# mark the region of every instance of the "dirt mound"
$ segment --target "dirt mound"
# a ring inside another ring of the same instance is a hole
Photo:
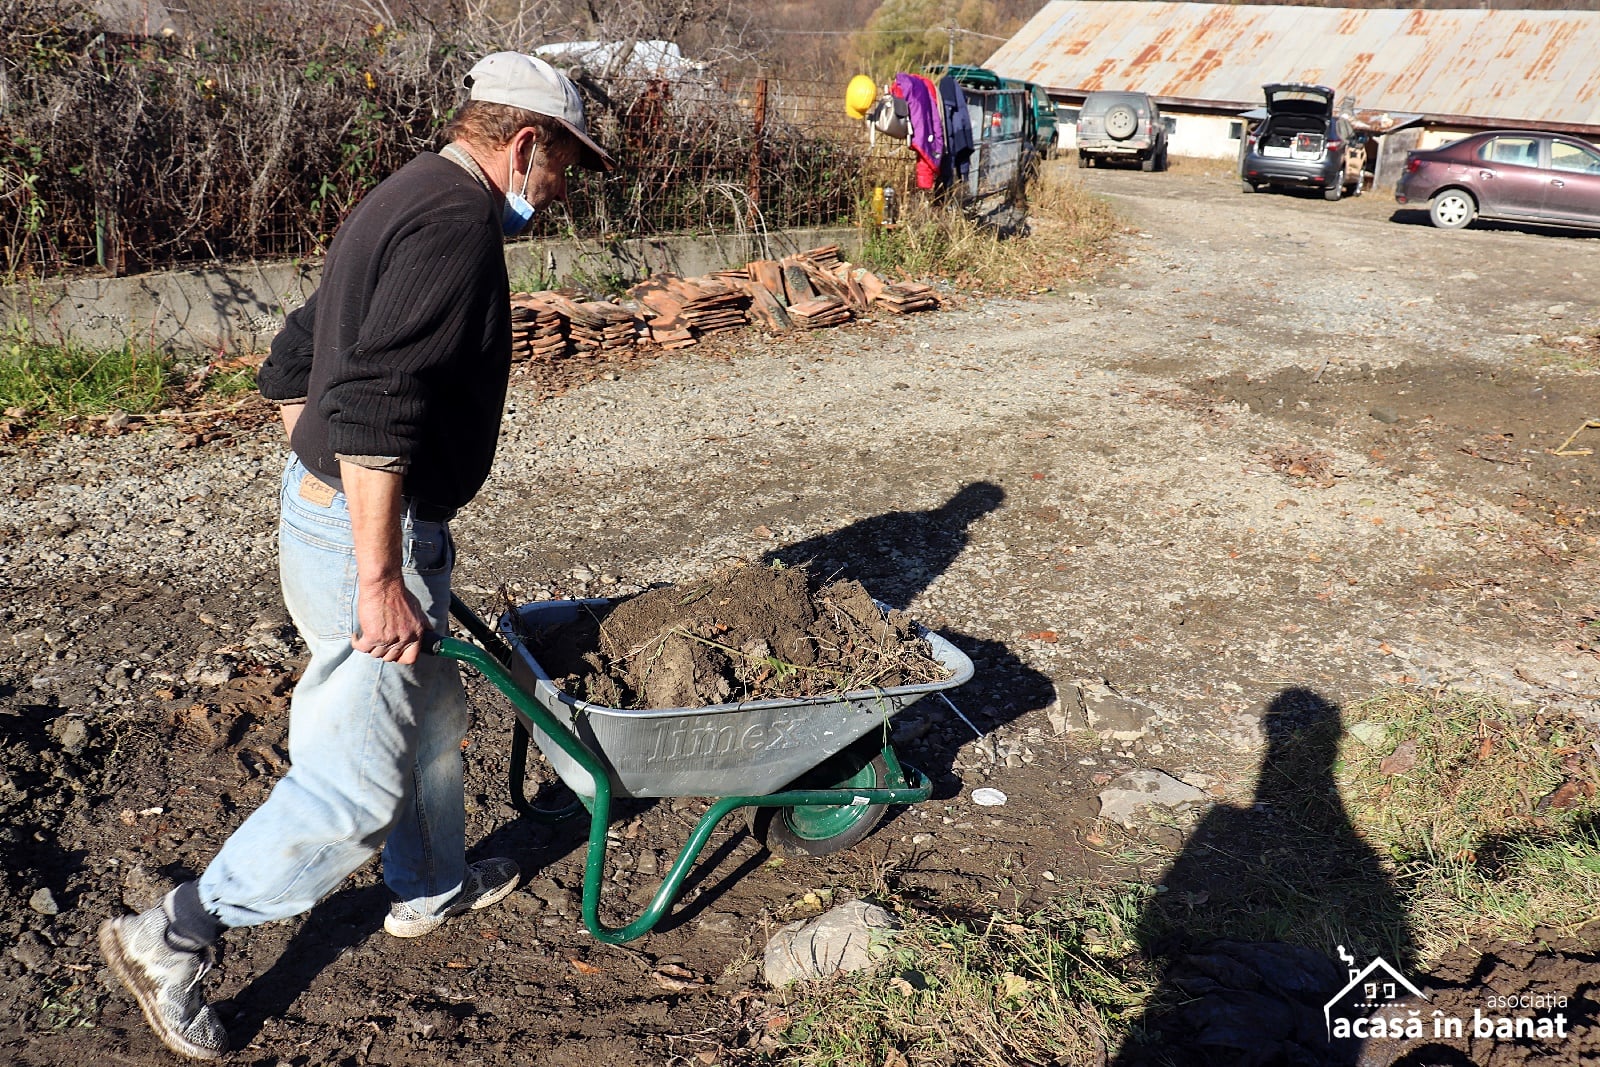
[[[1590,922],[1572,936],[1556,937],[1539,948],[1497,941],[1480,946],[1462,946],[1416,982],[1429,999],[1404,996],[1385,1015],[1408,1017],[1416,1013],[1424,1022],[1421,1039],[1375,1039],[1367,1044],[1359,1067],[1453,1067],[1458,1064],[1476,1067],[1524,1067],[1531,1064],[1593,1064],[1600,1055],[1600,1000],[1595,991],[1596,966],[1600,963],[1600,922]]]
[[[561,688],[572,694],[608,707],[697,707],[754,699],[795,698],[932,681],[949,676],[905,612],[883,610],[854,579],[818,585],[805,567],[729,566],[695,582],[655,588],[613,605],[610,611],[528,637],[531,649]]]

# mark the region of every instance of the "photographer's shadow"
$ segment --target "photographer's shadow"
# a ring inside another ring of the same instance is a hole
[[[1356,833],[1339,795],[1333,773],[1342,729],[1340,707],[1310,689],[1290,688],[1277,694],[1261,719],[1268,743],[1250,807],[1219,805],[1206,814],[1162,879],[1163,890],[1149,900],[1134,934],[1144,957],[1164,962],[1160,986],[1114,1061],[1115,1067],[1180,1064],[1196,1067],[1355,1067],[1360,1058],[1359,1041],[1332,1039],[1324,1008],[1339,997],[1352,972],[1330,955],[1345,950],[1363,967],[1378,956],[1402,973],[1411,973],[1416,957],[1412,930],[1401,896],[1372,848]]]
[[[902,611],[952,564],[969,544],[971,526],[1003,505],[1006,493],[1000,486],[984,480],[966,484],[939,507],[920,511],[894,511],[861,519],[838,530],[767,552],[763,562],[809,566],[817,580],[855,579],[877,600]],[[898,752],[932,780],[935,797],[950,798],[961,790],[955,766],[959,749],[1028,711],[1046,706],[1055,696],[1051,680],[1019,659],[1005,644],[937,628],[938,633],[973,659],[974,677],[944,700],[938,695],[925,696],[894,719],[896,745]]]

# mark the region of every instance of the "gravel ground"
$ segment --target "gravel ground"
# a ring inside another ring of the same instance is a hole
[[[1600,717],[1600,657],[1594,649],[1596,459],[1550,452],[1600,406],[1593,356],[1582,370],[1600,243],[1496,227],[1440,234],[1373,197],[1333,204],[1290,196],[1241,197],[1222,179],[1094,171],[1083,176],[1129,219],[1120,264],[1094,283],[1024,301],[955,299],[941,312],[777,338],[743,334],[663,359],[619,364],[551,400],[515,383],[492,482],[454,525],[461,548],[457,591],[486,614],[503,601],[618,594],[699,575],[726,559],[816,559],[949,636],[975,657],[979,675],[953,698],[986,739],[940,708],[907,721],[901,740],[938,783],[937,803],[912,809],[876,835],[884,862],[937,895],[1018,901],[1052,893],[1057,872],[1094,868],[1080,838],[1112,773],[1158,767],[1223,797],[1247,796],[1262,742],[1256,720],[1277,693],[1304,688],[1346,707],[1389,685],[1457,686]],[[92,1038],[43,1025],[36,991],[55,976],[93,972],[92,925],[130,891],[130,866],[178,877],[212,851],[271,777],[271,729],[280,729],[285,673],[300,651],[276,592],[274,524],[283,441],[259,416],[136,424],[136,432],[0,443],[0,628],[15,648],[0,675],[0,714],[13,736],[0,792],[12,823],[5,889],[24,899],[44,885],[64,906],[0,921],[0,941],[20,938],[0,969],[20,1021],[4,1040],[27,1063],[80,1062],[87,1053],[159,1057],[120,997],[94,994]],[[676,1005],[659,1023],[659,990],[606,1000],[558,965],[585,935],[528,919],[560,973],[497,974],[486,961],[483,982],[516,981],[544,1021],[480,998],[484,1030],[531,1056],[574,1040],[573,1002],[631,1039],[560,1062],[665,1062],[659,1031],[695,1024]],[[711,864],[712,906],[649,941],[702,974],[737,974],[752,931],[848,865],[752,873],[753,847],[737,836]],[[272,1002],[293,1026],[256,1022],[252,1062],[274,1063],[302,1038],[352,1054],[365,1032],[338,1003],[426,960],[357,951],[361,961],[315,970]],[[187,763],[189,807],[134,766],[179,770],[182,708],[251,699],[253,719]],[[495,740],[478,741],[473,832],[490,835],[507,822]],[[465,1030],[449,1049],[412,1038],[383,1062],[467,1062],[491,1048]],[[1138,723],[1125,737],[1073,734],[1074,717],[1110,698]],[[556,888],[573,886],[574,846],[536,837]],[[978,823],[966,800],[975,785],[1000,786],[1012,799],[999,815]],[[256,972],[288,944],[292,931],[257,938]],[[176,812],[149,833],[129,828],[160,806]]]

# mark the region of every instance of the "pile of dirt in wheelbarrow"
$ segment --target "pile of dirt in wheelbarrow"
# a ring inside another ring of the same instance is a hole
[[[882,609],[856,580],[817,583],[805,567],[780,568],[749,565],[725,567],[697,581],[654,588],[559,627],[526,636],[531,651],[563,691],[602,706],[622,708],[699,707],[754,699],[806,697],[940,680],[948,676],[906,613]]]

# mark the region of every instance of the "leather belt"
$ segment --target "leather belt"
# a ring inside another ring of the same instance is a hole
[[[411,498],[406,498],[406,502],[411,514],[416,521],[435,523],[448,523],[456,513],[456,509],[447,508],[415,500]]]

